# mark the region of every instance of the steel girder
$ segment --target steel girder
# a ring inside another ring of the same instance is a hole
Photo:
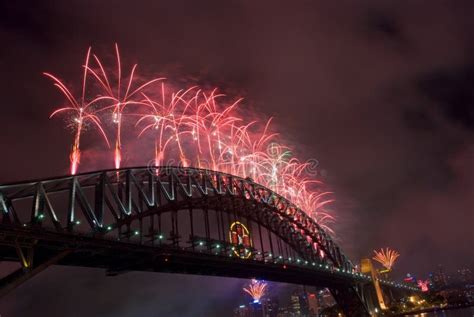
[[[284,241],[290,244],[300,256],[309,261],[324,261],[334,267],[349,271],[353,269],[352,263],[343,255],[340,249],[326,232],[310,217],[298,207],[280,195],[250,180],[219,172],[194,168],[172,167],[144,167],[101,171],[65,177],[14,184],[0,185],[0,210],[4,224],[39,227],[49,218],[56,232],[75,232],[77,213],[82,213],[88,223],[90,233],[98,237],[113,229],[119,228],[123,225],[158,212],[188,208],[219,208],[229,212],[239,212],[268,228]],[[13,202],[30,200],[31,206],[31,215],[28,220],[21,219],[19,211],[15,210]],[[67,201],[67,215],[61,214],[54,207],[49,196],[61,193]],[[116,222],[109,224],[104,223],[104,218],[107,211]],[[94,192],[93,198],[84,192],[92,188]]]
[[[352,264],[325,230],[303,211],[285,198],[251,180],[223,173],[203,169],[176,167],[140,167],[115,170],[108,170],[50,179],[0,185],[0,241],[1,259],[21,261],[23,267],[0,281],[0,296],[52,264],[80,265],[106,268],[111,275],[130,270],[145,270],[179,272],[195,274],[216,274],[225,276],[248,277],[254,273],[269,280],[300,283],[330,287],[336,299],[348,314],[366,315],[370,302],[370,294],[361,290],[371,279],[356,272]],[[228,220],[248,219],[259,226],[253,233],[260,235],[261,251],[251,262],[238,257],[216,257],[212,255],[220,245],[227,255],[234,246],[227,240],[224,213]],[[274,258],[263,247],[261,227],[268,230],[269,242],[272,246],[271,234],[277,237],[276,245],[280,248],[283,241],[303,262],[310,262],[312,266],[294,266]],[[178,231],[179,211],[189,211],[191,233],[186,247],[180,246],[181,237]],[[170,244],[161,244],[160,216],[166,213],[170,214],[171,224]],[[206,233],[204,238],[193,233],[193,212],[201,211]],[[209,230],[209,211],[215,211],[214,225],[217,229],[219,239],[212,239]],[[208,252],[197,254],[196,246],[204,240]],[[174,259],[172,268],[167,267],[170,256]],[[145,222],[149,225],[148,231],[142,229]],[[392,287],[393,283],[387,282],[387,287]]]

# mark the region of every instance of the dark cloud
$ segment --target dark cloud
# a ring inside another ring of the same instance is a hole
[[[24,36],[33,41],[40,41],[45,39],[49,30],[48,25],[44,20],[46,18],[50,15],[51,11],[47,5],[37,3],[33,3],[29,6],[16,2],[5,1],[0,4],[0,27],[3,32],[13,32],[20,36]]]
[[[453,124],[459,125],[461,128],[465,128],[470,130],[474,130],[474,69],[472,65],[464,65],[466,66],[451,70],[438,71],[428,74],[419,81],[419,87],[422,94],[431,100],[445,118]]]
[[[398,42],[403,41],[403,32],[399,21],[390,11],[386,12],[375,10],[370,10],[367,14],[367,31],[372,34],[377,35],[390,41],[396,41]]]

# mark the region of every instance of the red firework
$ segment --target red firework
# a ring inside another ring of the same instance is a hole
[[[375,257],[374,255],[373,259],[378,262],[384,266],[386,270],[391,270],[396,260],[400,255],[397,251],[386,248],[385,251],[382,247],[379,251],[374,250]]]
[[[254,302],[255,303],[259,303],[265,294],[267,286],[267,283],[263,281],[259,281],[253,278],[251,282],[247,287],[242,289],[251,296]]]
[[[115,44],[116,59],[117,65],[117,81],[115,87],[111,84],[110,77],[105,70],[102,63],[98,57],[94,54],[94,59],[99,69],[97,72],[91,68],[87,67],[87,69],[97,80],[103,88],[104,98],[112,101],[112,105],[102,108],[102,110],[112,109],[112,122],[116,125],[115,134],[114,165],[116,169],[120,168],[122,157],[121,155],[122,145],[121,139],[123,114],[126,107],[134,104],[136,105],[141,103],[132,98],[152,83],[164,79],[162,78],[156,78],[142,84],[136,88],[131,88],[134,82],[137,65],[135,63],[131,69],[126,87],[123,87],[122,66],[118,45]]]
[[[424,292],[428,292],[429,290],[429,280],[419,280],[418,279],[417,284],[423,293]]]
[[[51,118],[58,114],[66,112],[68,113],[72,113],[72,124],[74,131],[74,138],[70,156],[70,161],[71,165],[70,170],[71,174],[76,174],[78,166],[80,162],[80,138],[85,126],[90,120],[98,129],[108,145],[109,143],[99,117],[95,113],[91,106],[100,100],[105,98],[99,97],[87,102],[85,101],[86,87],[89,60],[91,49],[89,46],[86,57],[82,83],[82,93],[80,98],[76,98],[63,82],[56,77],[48,73],[43,73],[45,75],[53,80],[54,84],[62,93],[66,98],[69,105],[56,110],[49,116]]]
[[[294,155],[291,148],[281,143],[278,133],[272,132],[271,119],[263,123],[249,120],[237,109],[242,99],[228,102],[228,98],[214,90],[208,92],[195,87],[175,91],[164,84],[150,86],[163,78],[152,79],[133,89],[136,65],[132,67],[126,85],[122,85],[122,72],[119,52],[117,44],[115,48],[117,63],[117,82],[113,84],[102,63],[97,56],[93,55],[96,69],[89,66],[89,49],[84,68],[83,93],[81,98],[75,99],[63,84],[53,76],[46,74],[55,81],[55,85],[64,93],[71,106],[59,109],[53,115],[66,110],[75,111],[78,121],[76,125],[76,134],[71,155],[71,173],[76,174],[79,158],[79,143],[83,120],[90,120],[98,127],[103,137],[107,140],[106,134],[100,123],[99,117],[112,117],[114,124],[115,145],[113,153],[115,168],[120,168],[122,145],[121,139],[123,116],[126,107],[129,120],[133,120],[139,129],[138,136],[152,135],[154,139],[153,157],[155,166],[172,165],[194,166],[228,173],[246,178],[250,177],[256,182],[273,190],[293,202],[311,216],[325,229],[332,232],[328,226],[334,219],[327,209],[327,204],[331,203],[330,192],[322,191],[322,183],[314,179],[312,163],[299,161]],[[88,74],[97,81],[98,85],[102,91],[97,98],[85,103],[85,85]]]

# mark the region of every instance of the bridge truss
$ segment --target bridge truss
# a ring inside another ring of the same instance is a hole
[[[255,277],[279,281],[331,287],[339,294],[358,283],[367,283],[372,278],[356,271],[354,266],[323,228],[298,207],[283,197],[251,180],[209,170],[179,167],[143,167],[94,172],[72,176],[14,184],[0,185],[0,260],[20,261],[22,268],[6,277],[0,283],[1,292],[6,293],[22,282],[52,264],[58,264],[105,268],[110,275],[132,270],[175,272],[240,277]],[[387,286],[409,289],[410,287],[383,280]]]

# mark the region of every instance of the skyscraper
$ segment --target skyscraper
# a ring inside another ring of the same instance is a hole
[[[290,299],[291,303],[292,312],[296,315],[299,316],[301,315],[301,310],[300,301],[299,297],[297,293],[293,293],[295,294],[292,294]]]
[[[309,313],[308,311],[308,316],[312,317],[314,316],[318,316],[319,314],[319,306],[318,299],[315,293],[308,293],[308,307]]]
[[[235,309],[234,310],[234,317],[250,317],[250,310],[248,306],[246,305],[241,305]]]
[[[322,309],[325,308],[334,306],[336,303],[332,295],[328,289],[326,288],[318,292],[318,294],[319,302]]]
[[[266,299],[262,300],[262,305],[263,309],[264,317],[276,317],[278,316],[279,302],[277,298],[264,298]]]
[[[303,286],[303,289],[299,289],[293,292],[293,293],[290,298],[291,305],[292,311],[295,316],[308,316],[309,311],[307,294]]]
[[[437,269],[433,274],[432,272],[432,281],[435,288],[441,288],[447,285],[447,277],[444,271],[444,269],[440,264]]]

